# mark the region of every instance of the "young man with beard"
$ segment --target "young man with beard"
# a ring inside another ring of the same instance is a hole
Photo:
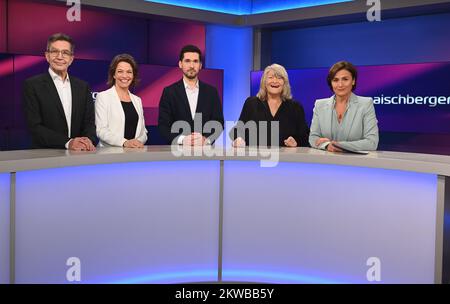
[[[179,59],[179,67],[183,73],[183,78],[177,82],[165,88],[164,89],[160,100],[158,126],[161,135],[166,139],[168,144],[175,144],[193,146],[199,146],[213,143],[220,135],[223,130],[224,119],[220,99],[216,88],[203,82],[198,79],[198,75],[202,67],[201,51],[198,47],[191,45],[187,45],[182,48]]]

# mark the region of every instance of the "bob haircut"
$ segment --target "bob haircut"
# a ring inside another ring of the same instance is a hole
[[[349,62],[345,61],[340,61],[336,63],[330,68],[327,78],[327,81],[328,85],[333,92],[332,83],[332,81],[337,73],[342,70],[347,70],[351,74],[354,81],[354,85],[352,87],[352,91],[356,88],[357,80],[357,70],[354,66],[354,65]]]

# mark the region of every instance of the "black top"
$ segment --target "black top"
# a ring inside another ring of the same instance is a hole
[[[257,145],[266,146],[285,146],[284,141],[291,135],[296,141],[298,146],[309,146],[308,138],[309,136],[309,128],[305,120],[304,110],[300,103],[293,100],[286,100],[282,102],[274,117],[272,115],[267,101],[262,101],[256,97],[249,97],[245,102],[239,120],[245,123],[252,121],[256,122],[257,135],[256,139],[249,138],[249,128],[237,125],[231,130],[230,135],[233,140],[241,136],[245,141],[247,145],[254,145],[255,141]],[[279,137],[276,144],[271,142],[271,122],[279,121]],[[266,123],[266,126],[262,125],[261,122]],[[262,135],[262,141],[260,138]]]
[[[124,138],[128,140],[136,138],[135,137],[138,120],[138,116],[137,111],[136,111],[132,102],[127,102],[121,101],[121,102],[125,116],[125,125]]]

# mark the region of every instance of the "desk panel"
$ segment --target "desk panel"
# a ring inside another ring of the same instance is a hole
[[[70,267],[66,263],[70,257],[77,257],[81,263],[81,283],[167,283],[191,281],[217,281],[219,174],[219,161],[214,161],[157,162],[113,164],[40,170],[17,173],[16,210],[16,283],[68,283],[66,273]]]
[[[367,273],[374,264],[369,258],[374,257],[380,261],[381,283],[434,283],[434,275],[437,185],[437,175],[383,169],[303,163],[280,163],[274,168],[261,168],[259,162],[245,161],[224,161],[224,186],[223,281],[242,281],[292,283],[368,283]]]
[[[10,218],[10,174],[0,174],[0,284],[9,283],[9,254]]]

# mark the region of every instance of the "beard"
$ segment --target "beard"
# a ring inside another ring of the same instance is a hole
[[[189,71],[182,73],[184,74],[186,78],[191,79],[191,80],[194,79],[198,76],[198,72],[197,72],[194,70],[189,70]]]

